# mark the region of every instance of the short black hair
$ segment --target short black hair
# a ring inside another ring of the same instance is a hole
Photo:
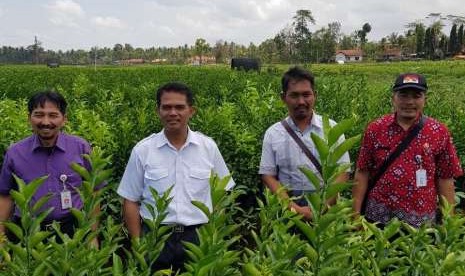
[[[49,102],[55,104],[61,113],[64,115],[66,114],[67,104],[66,100],[65,99],[60,93],[53,91],[48,90],[46,91],[41,91],[37,92],[31,96],[28,102],[28,109],[29,115],[32,114],[32,111],[39,106],[44,108],[45,102]]]
[[[285,72],[281,80],[282,90],[282,94],[283,92],[284,96],[288,89],[289,83],[291,81],[298,81],[307,80],[310,82],[312,90],[314,90],[315,81],[314,78],[313,74],[309,71],[301,67],[297,66],[293,67],[292,67],[286,72]]]
[[[161,99],[162,95],[166,92],[174,92],[182,94],[186,96],[187,102],[190,107],[194,104],[194,98],[192,90],[186,85],[184,83],[178,82],[169,82],[159,87],[156,92],[156,98],[157,106],[160,107],[161,103]]]

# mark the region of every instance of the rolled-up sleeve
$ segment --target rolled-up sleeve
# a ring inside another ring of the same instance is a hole
[[[10,191],[13,187],[13,182],[14,184],[13,178],[13,174],[11,160],[7,152],[4,157],[3,163],[0,174],[0,194],[3,195],[9,195]]]
[[[144,170],[139,158],[135,149],[132,150],[129,160],[117,191],[120,196],[126,199],[136,202],[140,201],[143,193],[144,183]]]
[[[273,152],[272,143],[272,137],[271,132],[267,131],[264,136],[261,159],[259,169],[259,174],[264,175],[275,175],[277,174],[276,163],[275,153]]]
[[[215,143],[214,149],[213,147],[214,153],[214,161],[213,159],[214,165],[214,172],[218,174],[218,176],[222,178],[231,174],[218,148]],[[235,183],[232,177],[231,177],[226,187],[226,191],[232,189],[235,185]]]

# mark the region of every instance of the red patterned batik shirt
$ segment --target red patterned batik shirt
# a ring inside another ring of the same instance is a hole
[[[368,196],[365,215],[368,219],[385,224],[394,217],[406,222],[413,226],[417,227],[426,222],[433,222],[435,218],[438,198],[436,185],[439,179],[448,179],[460,176],[463,172],[453,144],[451,136],[447,128],[442,124],[429,117],[425,121],[424,126],[410,144],[390,166],[377,182]],[[395,114],[390,114],[382,117],[369,124],[365,132],[359,154],[357,165],[359,170],[366,171],[373,177],[383,162],[395,149],[408,134],[412,127],[406,131],[396,122]],[[424,186],[416,184],[416,170],[425,169],[427,180]]]

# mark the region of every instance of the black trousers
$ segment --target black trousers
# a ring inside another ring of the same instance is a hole
[[[180,270],[182,273],[184,270],[184,264],[187,260],[187,255],[183,246],[182,241],[190,242],[199,245],[199,240],[196,231],[201,225],[184,226],[180,225],[173,226],[172,232],[170,236],[165,243],[164,247],[161,252],[159,256],[152,267],[152,271],[156,271],[170,268],[174,271]],[[143,230],[146,234],[149,228],[144,225],[143,224]]]
[[[290,197],[300,197],[294,200],[293,201],[300,206],[308,206],[308,202],[306,198],[305,199],[305,194],[309,194],[311,193],[310,191],[298,190],[290,190],[288,193]]]
[[[69,237],[73,237],[75,229],[78,225],[77,221],[73,215],[68,216],[63,218],[59,220],[45,220],[41,223],[40,228],[41,231],[46,231],[55,232],[51,226],[54,221],[58,222],[60,226],[60,230],[63,234],[67,234]],[[19,239],[10,231],[7,230],[6,233],[8,240],[14,243],[18,243]],[[13,217],[11,221],[21,227],[21,217]],[[57,243],[62,243],[61,238],[57,235],[55,235]]]

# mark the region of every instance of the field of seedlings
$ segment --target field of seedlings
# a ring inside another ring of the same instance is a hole
[[[155,219],[150,222],[154,231],[133,244],[129,250],[126,232],[121,223],[121,203],[115,191],[133,146],[141,139],[162,128],[155,112],[155,89],[167,81],[182,81],[191,87],[195,93],[197,110],[190,124],[191,128],[202,132],[215,140],[238,186],[232,193],[224,193],[225,180],[215,179],[211,181],[214,206],[213,213],[206,212],[211,222],[199,229],[200,245],[187,245],[190,258],[184,275],[465,275],[465,217],[444,215],[444,224],[431,228],[413,229],[396,221],[382,230],[362,220],[353,221],[351,214],[350,184],[330,185],[311,196],[310,200],[315,216],[311,223],[302,221],[286,208],[287,204],[264,190],[257,174],[261,151],[261,141],[266,128],[286,116],[286,109],[279,97],[281,75],[289,67],[281,65],[263,68],[260,73],[233,71],[225,67],[152,66],[132,67],[69,67],[51,68],[35,66],[0,66],[0,161],[8,145],[32,134],[27,121],[26,100],[35,91],[53,89],[63,93],[69,104],[66,132],[85,137],[95,148],[91,157],[93,171],[89,173],[80,168],[75,168],[86,180],[81,192],[85,205],[83,210],[74,212],[79,221],[79,229],[74,238],[63,237],[63,244],[48,239],[51,233],[39,231],[34,213],[28,201],[43,178],[28,184],[20,183],[18,193],[12,195],[22,212],[24,232],[19,228],[14,231],[21,240],[19,244],[5,243],[0,248],[0,275],[155,275],[170,275],[167,271],[150,272],[151,263],[156,259],[170,230],[161,224],[168,199],[167,195],[153,195],[159,198]],[[396,76],[403,72],[417,72],[425,75],[429,86],[425,113],[445,123],[452,133],[461,161],[465,166],[465,63],[458,61],[329,65],[312,65],[309,69],[316,75],[317,112],[340,122],[344,127],[332,129],[319,150],[328,153],[323,165],[325,183],[331,184],[333,174],[340,170],[332,161],[341,153],[331,147],[331,142],[344,132],[349,141],[347,145],[352,161],[356,160],[360,136],[368,122],[391,110],[390,88]],[[90,213],[99,202],[103,209],[99,231],[91,232],[90,227],[94,221]],[[337,204],[326,211],[324,201],[339,192],[343,195]],[[107,188],[95,194],[91,191],[103,178],[109,182]],[[101,245],[98,250],[89,245],[97,234]],[[459,179],[456,184],[459,190],[463,189],[464,179]],[[293,235],[295,227],[300,229],[301,235]]]

